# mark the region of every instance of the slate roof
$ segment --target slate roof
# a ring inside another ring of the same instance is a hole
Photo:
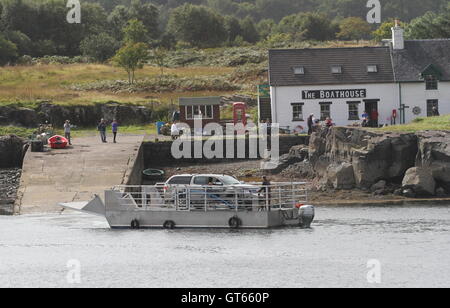
[[[186,98],[179,98],[179,105],[181,106],[200,105],[220,105],[221,103],[221,97],[190,97]]]
[[[394,77],[389,47],[357,47],[355,48],[329,48],[307,49],[275,49],[269,50],[269,77],[271,86],[289,86],[312,85],[350,84],[367,83],[389,83],[394,82]],[[331,74],[331,67],[334,65],[341,65],[343,70],[341,74]],[[293,68],[297,66],[303,66],[305,71],[305,75],[294,75]],[[367,65],[377,65],[378,69],[378,73],[367,73]]]
[[[395,76],[395,80],[399,82],[406,82],[423,81],[421,74],[426,68],[432,65],[440,71],[441,75],[440,81],[450,81],[450,39],[435,39],[431,40],[417,40],[405,41],[405,50],[392,50],[392,59]]]

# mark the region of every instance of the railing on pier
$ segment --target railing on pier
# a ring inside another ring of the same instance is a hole
[[[306,204],[308,200],[308,194],[306,183],[302,182],[293,182],[291,183],[274,183],[269,186],[265,186],[260,183],[246,183],[245,185],[227,186],[173,185],[174,186],[159,184],[152,186],[116,186],[113,190],[121,205],[129,207],[134,207],[139,210],[161,210],[184,211],[212,211],[223,210],[234,211],[251,210],[266,211],[274,209],[289,209],[294,208],[300,204]]]

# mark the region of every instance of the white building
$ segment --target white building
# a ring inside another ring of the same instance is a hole
[[[350,125],[362,121],[361,117],[365,110],[372,118],[371,125],[408,123],[417,117],[430,116],[437,110],[441,114],[450,114],[450,39],[404,41],[403,36],[403,29],[397,26],[392,28],[393,39],[389,46],[381,47],[304,49],[269,50],[269,72],[271,96],[272,122],[294,129],[299,126],[307,127],[307,119],[310,113],[323,120],[330,116],[337,125]]]

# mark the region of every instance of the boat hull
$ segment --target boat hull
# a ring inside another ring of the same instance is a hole
[[[138,221],[138,228],[167,228],[168,222],[174,223],[169,225],[178,228],[233,228],[233,219],[238,219],[239,223],[238,229],[260,229],[273,228],[291,225],[299,225],[298,219],[286,219],[294,215],[294,210],[283,210],[284,214],[279,210],[255,212],[256,211],[215,211],[207,212],[201,211],[197,212],[193,211],[186,212],[178,211],[137,211],[107,211],[106,218],[109,224],[113,228],[131,228],[133,222]]]

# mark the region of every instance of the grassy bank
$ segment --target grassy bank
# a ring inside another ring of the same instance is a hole
[[[156,127],[153,123],[148,125],[139,125],[119,126],[119,134],[138,135],[156,135]],[[0,136],[8,135],[13,134],[26,139],[33,135],[36,129],[31,129],[13,126],[0,126]],[[98,133],[96,127],[85,127],[81,128],[76,128],[72,130],[71,134],[74,138],[78,137],[82,137],[94,135]],[[62,128],[55,129],[55,134],[64,135],[64,132]]]
[[[438,117],[423,117],[415,119],[414,121],[408,124],[402,125],[393,126],[385,127],[380,129],[381,131],[412,132],[422,131],[429,130],[450,130],[450,115],[445,115]]]

